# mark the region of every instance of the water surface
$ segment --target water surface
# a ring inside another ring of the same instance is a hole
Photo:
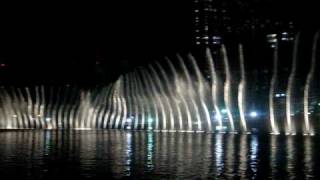
[[[285,178],[290,179],[309,179],[320,178],[320,147],[318,143],[318,137],[255,135],[207,134],[179,133],[150,133],[142,131],[122,131],[118,130],[94,131],[59,131],[26,130],[22,131],[0,131],[0,169],[1,179],[10,179],[14,178],[31,179],[45,178],[49,179],[66,178],[93,178],[106,179],[111,177],[116,178],[157,179],[177,178],[181,179],[192,178],[247,179]]]

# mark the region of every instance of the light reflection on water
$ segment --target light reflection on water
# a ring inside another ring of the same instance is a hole
[[[70,177],[101,178],[111,177],[120,178],[124,177],[147,178],[207,178],[228,179],[232,178],[247,179],[257,179],[266,178],[275,179],[285,177],[289,179],[313,179],[318,177],[319,166],[318,161],[320,157],[316,141],[318,137],[288,136],[273,136],[213,134],[169,133],[155,133],[139,131],[134,132],[113,130],[105,131],[42,131],[6,131],[0,132],[0,172],[2,177],[15,178],[20,177],[29,179]]]

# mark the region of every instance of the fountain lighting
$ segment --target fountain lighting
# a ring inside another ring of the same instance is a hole
[[[255,104],[247,96],[251,86],[245,64],[245,59],[243,51],[246,47],[239,44],[238,49],[238,57],[232,60],[233,56],[228,57],[227,48],[221,42],[221,36],[212,40],[222,45],[215,51],[207,48],[205,54],[206,64],[199,61],[192,55],[183,56],[177,55],[177,62],[167,58],[162,62],[158,61],[147,66],[138,68],[120,76],[116,81],[104,87],[98,87],[86,90],[70,86],[54,87],[40,86],[11,89],[6,87],[0,88],[0,129],[72,129],[76,130],[109,129],[145,130],[156,132],[184,132],[207,133],[216,132],[234,134],[240,133],[245,134],[251,134],[248,119],[259,118],[266,112],[258,111],[247,111],[247,105]],[[295,93],[298,68],[298,53],[299,35],[295,39],[289,76],[284,79],[278,73],[279,58],[278,51],[278,34],[267,34],[267,40],[273,53],[271,77],[267,79],[269,91],[267,100],[269,120],[272,135],[277,135],[284,131],[286,135],[297,135],[295,125],[303,126],[303,136],[314,136],[313,120],[317,114],[316,106],[320,106],[319,100],[310,101],[313,84],[315,80],[317,43],[319,38],[319,32],[314,37],[312,49],[312,56],[303,89],[303,110],[299,110],[294,101],[302,95]],[[284,116],[278,112],[285,108],[285,126],[277,120]],[[278,86],[278,82],[284,81],[288,83],[283,92]],[[303,112],[303,121],[296,120],[300,112]],[[282,33],[281,39],[290,35]],[[233,66],[236,60],[240,66]]]

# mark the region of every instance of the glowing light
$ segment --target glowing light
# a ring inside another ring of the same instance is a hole
[[[126,122],[131,123],[132,123],[132,119],[131,118],[127,118],[126,121]]]
[[[214,117],[215,120],[218,120],[222,117],[218,115],[220,114],[216,114]]]
[[[76,130],[91,130],[93,128],[73,128]]]
[[[17,115],[12,115],[13,118],[17,118]]]
[[[278,97],[281,97],[281,94],[277,94],[274,96]]]
[[[213,36],[212,39],[213,44],[221,44],[221,37],[219,36]]]
[[[51,118],[47,117],[45,120],[49,122],[50,120],[51,122]]]
[[[221,113],[226,114],[227,112],[227,110],[226,109],[222,109],[221,112]]]
[[[252,111],[251,113],[250,111],[250,115],[249,113],[250,117],[253,117],[254,118],[258,116],[258,113],[254,111]]]
[[[218,131],[226,130],[228,128],[225,126],[217,126],[214,128]]]
[[[151,118],[149,118],[148,121],[148,123],[152,123],[154,120]]]
[[[267,41],[270,43],[276,43],[277,41],[277,34],[268,34],[267,37]]]

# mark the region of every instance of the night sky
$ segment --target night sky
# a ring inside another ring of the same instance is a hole
[[[1,84],[56,84],[66,83],[85,84],[92,84],[112,81],[121,73],[129,70],[136,66],[145,64],[153,60],[162,59],[167,55],[173,55],[177,52],[184,53],[193,51],[192,0],[131,1],[127,0],[113,2],[109,2],[102,4],[82,4],[78,2],[74,4],[25,4],[6,6],[1,6],[0,11],[1,28],[0,43],[0,63],[5,64],[5,68],[0,66]],[[291,19],[295,22],[297,28],[309,32],[314,32],[319,26],[319,12],[315,3],[304,1],[292,2],[288,0],[253,0],[249,1],[228,1],[231,13],[236,17],[239,12],[236,4],[247,2],[247,7],[254,10],[253,15],[262,19],[268,17],[279,21]],[[240,13],[238,18],[242,18]]]

